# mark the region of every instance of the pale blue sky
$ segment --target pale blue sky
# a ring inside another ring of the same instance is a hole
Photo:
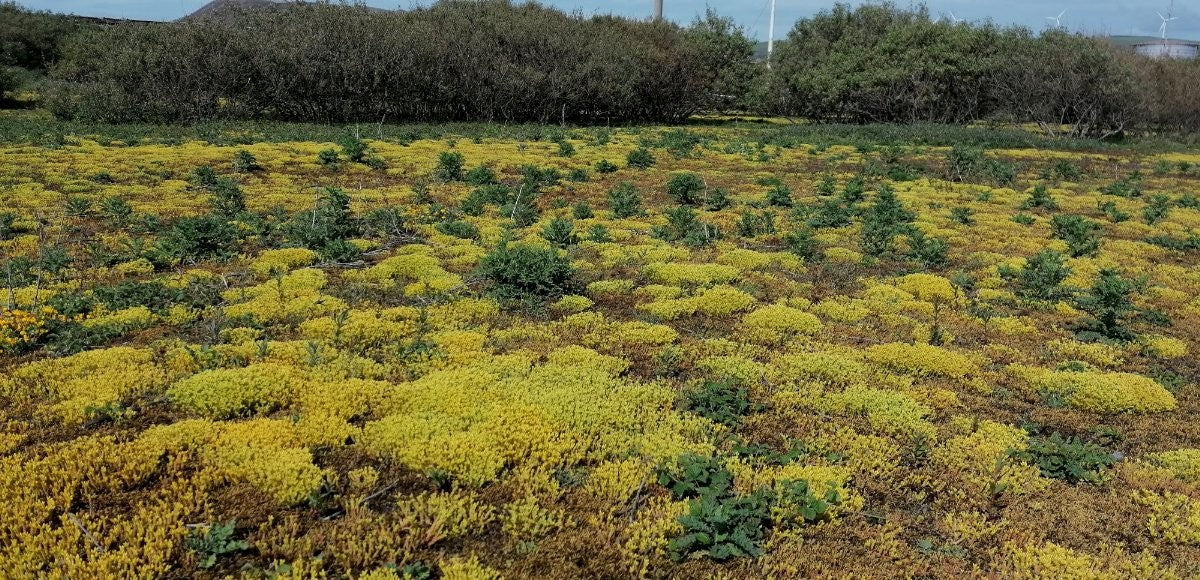
[[[1039,29],[1049,25],[1045,17],[1066,9],[1063,24],[1070,29],[1093,33],[1157,35],[1160,22],[1156,12],[1167,13],[1171,0],[1143,1],[1099,0],[1016,0],[990,1],[966,0],[931,0],[926,3],[935,15],[948,16],[952,11],[957,18],[972,20],[992,20],[1001,24],[1019,24]],[[19,4],[32,8],[85,15],[155,20],[171,20],[190,13],[208,0],[18,0]],[[751,35],[766,40],[768,0],[664,0],[666,18],[686,23],[710,6],[742,23]],[[637,17],[650,14],[653,0],[547,0],[542,2],[568,11],[579,10],[585,14],[608,13]],[[783,37],[796,19],[816,12],[833,4],[833,0],[777,0],[776,38]],[[1171,37],[1200,39],[1200,5],[1193,0],[1176,2],[1174,14],[1178,19],[1170,24],[1168,31]],[[368,0],[366,4],[384,8],[410,7],[417,4],[408,0]]]

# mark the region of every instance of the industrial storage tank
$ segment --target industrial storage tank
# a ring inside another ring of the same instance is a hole
[[[1156,59],[1170,58],[1175,59],[1191,59],[1200,58],[1200,43],[1185,42],[1170,40],[1135,44],[1134,49],[1138,54]]]

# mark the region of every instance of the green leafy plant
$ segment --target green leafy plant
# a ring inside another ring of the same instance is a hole
[[[484,165],[480,165],[464,173],[463,177],[463,181],[470,185],[479,186],[494,185],[499,183],[497,175],[493,169]]]
[[[1111,222],[1115,223],[1119,223],[1127,221],[1131,218],[1128,213],[1122,211],[1117,207],[1115,202],[1111,200],[1107,200],[1102,202],[1098,202],[1097,208],[1108,217]]]
[[[1169,215],[1171,200],[1169,196],[1162,194],[1156,194],[1150,198],[1143,210],[1143,220],[1149,225],[1153,225],[1164,219]]]
[[[1027,299],[1042,300],[1056,300],[1068,297],[1072,294],[1071,290],[1060,287],[1062,282],[1070,276],[1072,270],[1065,263],[1064,256],[1052,250],[1045,250],[1027,259],[1025,265],[1019,270],[1008,268],[1001,268],[1000,275],[1014,284],[1017,295]]]
[[[1088,318],[1078,324],[1077,337],[1083,340],[1114,340],[1123,342],[1133,340],[1137,336],[1130,327],[1134,323],[1140,321],[1162,322],[1165,317],[1161,312],[1142,308],[1135,304],[1134,297],[1146,291],[1147,281],[1144,277],[1133,279],[1123,277],[1119,271],[1111,268],[1100,269],[1098,277],[1089,291],[1076,299],[1076,307],[1088,314]]]
[[[1047,437],[1031,437],[1027,450],[1009,452],[1011,456],[1036,466],[1044,477],[1064,480],[1071,484],[1086,483],[1095,485],[1103,482],[1102,473],[1114,463],[1111,451],[1091,443],[1084,442],[1074,437],[1067,438],[1056,432]]]
[[[1049,210],[1054,210],[1058,209],[1058,205],[1049,192],[1047,187],[1043,184],[1039,184],[1031,190],[1030,197],[1022,204],[1021,208],[1026,210],[1038,208]]]
[[[770,188],[767,193],[767,203],[772,206],[783,207],[792,207],[794,204],[789,187],[782,183],[778,183]]]
[[[601,160],[596,162],[595,167],[597,173],[604,174],[615,173],[619,168],[617,165],[607,160]]]
[[[249,151],[242,149],[236,152],[234,157],[233,166],[234,171],[238,173],[250,173],[260,171],[263,169],[254,155]]]
[[[711,421],[731,427],[737,426],[745,415],[751,411],[751,405],[747,390],[729,379],[720,381],[705,381],[687,393],[687,409],[692,412]]]
[[[435,229],[444,234],[463,239],[478,239],[479,235],[478,228],[470,222],[462,220],[449,220],[436,224]]]
[[[206,527],[196,528],[191,531],[185,540],[185,546],[196,554],[199,560],[197,565],[204,570],[215,566],[219,557],[241,551],[247,550],[251,547],[246,541],[235,539],[236,527],[236,521],[230,521],[223,523],[215,523]]]

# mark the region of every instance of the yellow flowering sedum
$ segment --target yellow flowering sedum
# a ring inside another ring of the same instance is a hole
[[[1179,449],[1159,453],[1151,454],[1148,459],[1153,463],[1169,470],[1178,478],[1189,483],[1200,483],[1200,449]]]
[[[822,330],[823,326],[819,319],[813,314],[782,304],[774,304],[769,306],[761,307],[745,315],[742,320],[741,331],[751,340],[762,342],[778,342],[789,336],[800,335],[813,335],[818,333]]]
[[[204,371],[175,383],[167,390],[167,395],[175,405],[193,414],[213,418],[225,418],[267,411],[287,404],[302,378],[294,368],[286,365],[271,363],[260,363],[237,369],[219,369]]]
[[[973,374],[977,369],[975,362],[963,355],[942,347],[925,344],[890,343],[868,347],[864,352],[864,356],[868,361],[903,372],[919,375],[933,375],[960,378]]]
[[[1020,373],[1025,375],[1031,386],[1036,391],[1056,393],[1063,396],[1072,407],[1099,413],[1138,412],[1157,412],[1173,410],[1177,405],[1174,396],[1156,381],[1140,375],[1125,373],[1050,371],[1042,369],[1031,369]]]
[[[88,351],[60,359],[46,359],[21,366],[12,371],[7,379],[0,377],[0,395],[13,400],[30,402],[44,400],[48,403],[45,411],[70,423],[84,420],[91,411],[129,400],[165,385],[167,375],[156,363],[154,354],[150,351],[128,347],[113,348]]]
[[[298,267],[308,266],[317,262],[319,256],[315,251],[305,248],[283,248],[285,249],[268,250],[261,252],[249,266],[249,270],[259,278],[264,279],[271,276],[285,274]]]

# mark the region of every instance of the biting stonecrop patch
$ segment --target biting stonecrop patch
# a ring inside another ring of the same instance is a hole
[[[1200,325],[1200,204],[1195,198],[1200,156],[1185,150],[1150,155],[1121,143],[1059,151],[985,128],[925,140],[1018,143],[1023,149],[904,146],[903,136],[789,124],[708,122],[679,128],[406,126],[331,133],[320,141],[264,142],[277,128],[204,128],[204,141],[156,138],[154,127],[113,138],[58,136],[50,124],[36,143],[0,146],[0,440],[0,568],[11,577],[129,577],[194,576],[409,578],[626,577],[1185,577],[1200,566],[1200,454],[1190,439],[1196,418],[1193,355]],[[14,112],[0,120],[25,130],[28,112]],[[1143,196],[1110,200],[1114,182]],[[1004,173],[962,171],[963,159]]]

